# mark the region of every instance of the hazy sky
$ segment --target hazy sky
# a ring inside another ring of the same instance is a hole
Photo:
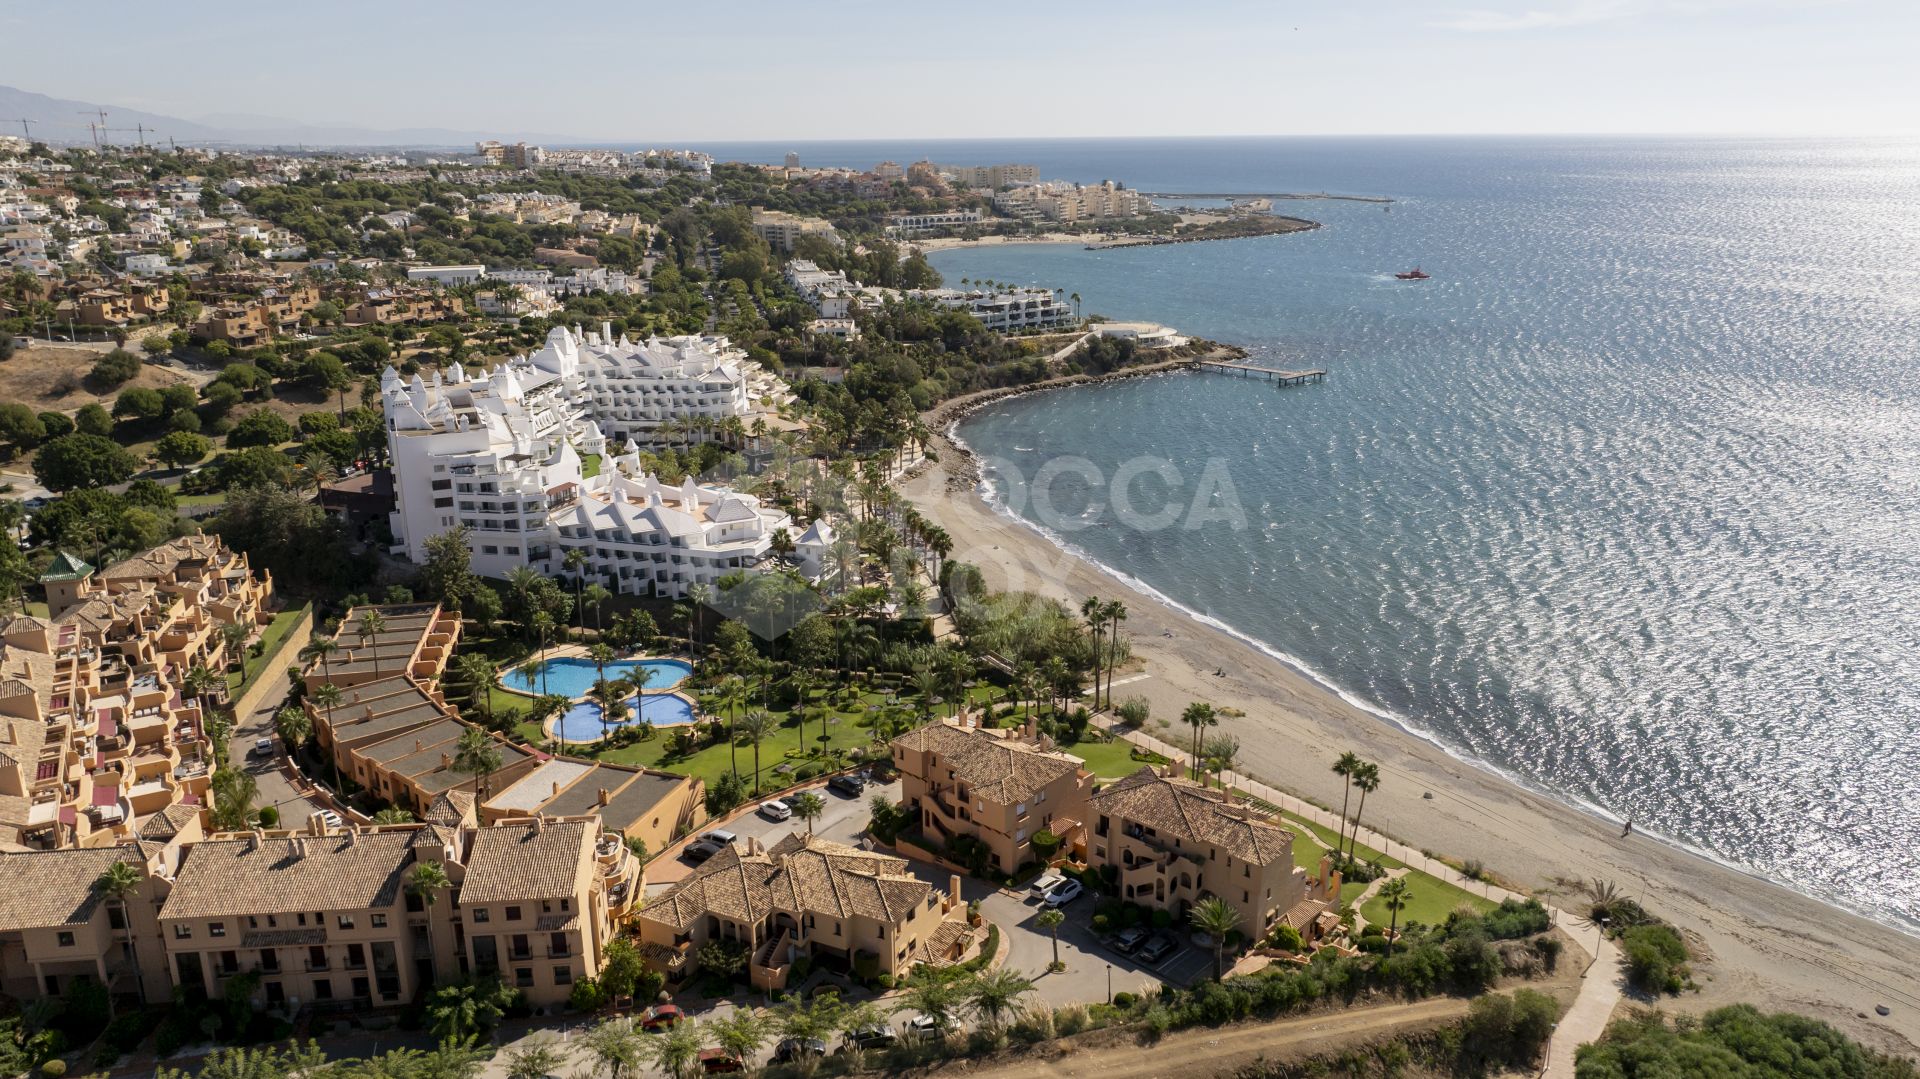
[[[0,39],[10,42],[0,81],[22,89],[188,117],[245,114],[386,128],[426,126],[640,141],[825,138],[1378,133],[1910,133],[1920,130],[1920,0],[1181,0],[1044,3],[784,2],[409,2],[41,3],[0,6]]]

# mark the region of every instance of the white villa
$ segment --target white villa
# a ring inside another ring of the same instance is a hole
[[[670,338],[636,342],[556,328],[541,350],[472,377],[460,366],[405,381],[390,367],[381,380],[397,503],[390,519],[397,554],[424,562],[427,539],[462,525],[470,529],[473,571],[494,578],[522,565],[557,576],[570,549],[585,550],[590,574],[618,593],[683,596],[689,586],[755,567],[766,557],[775,531],[793,528],[787,514],[725,487],[664,484],[642,470],[638,450],[603,458],[592,477],[582,455],[606,455],[611,436],[638,441],[667,419],[689,416],[744,417],[750,408],[746,374],[723,338]]]

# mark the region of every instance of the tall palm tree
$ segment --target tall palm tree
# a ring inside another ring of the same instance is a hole
[[[1341,754],[1331,767],[1331,771],[1343,777],[1344,783],[1343,800],[1335,851],[1335,862],[1339,861],[1339,852],[1343,850],[1345,845],[1345,835],[1349,820],[1347,812],[1352,789],[1352,778],[1364,762],[1355,752],[1348,751]]]
[[[376,638],[385,628],[384,616],[376,609],[368,609],[361,614],[357,624],[357,638],[364,649],[370,640]],[[380,677],[379,656],[376,649],[373,656],[374,674],[376,679]]]
[[[323,674],[323,682],[330,682],[330,659],[338,650],[338,643],[331,638],[317,637],[310,640],[308,644],[301,649],[299,655],[302,660],[310,664],[316,659],[321,663]]]
[[[1410,903],[1412,896],[1404,876],[1390,880],[1382,886],[1378,894],[1390,913],[1390,925],[1388,933],[1387,955],[1391,955],[1397,931],[1397,920],[1399,912]]]
[[[341,784],[338,759],[338,748],[335,734],[334,709],[342,701],[342,692],[332,682],[326,682],[313,692],[313,702],[325,710],[329,735],[329,748],[328,755],[334,780],[333,785],[335,793],[341,792]]]
[[[486,724],[490,726],[493,718],[491,693],[498,671],[496,664],[481,653],[471,652],[460,656],[457,665],[462,679],[466,682],[469,693],[469,703],[480,711]]]
[[[789,802],[795,816],[807,822],[809,836],[813,835],[815,821],[824,813],[825,801],[814,791],[808,790],[795,795]]]
[[[1363,817],[1366,798],[1369,793],[1377,789],[1380,783],[1380,776],[1378,765],[1367,761],[1356,773],[1353,780],[1354,786],[1360,790],[1361,797],[1355,811],[1354,824],[1349,837],[1349,845],[1347,856],[1349,862],[1356,860],[1357,838]]]
[[[531,593],[541,579],[540,574],[527,566],[517,566],[508,571],[506,578],[510,591],[515,599],[515,615],[520,621],[523,634],[530,639],[532,635]]]
[[[478,801],[486,801],[488,778],[501,767],[503,760],[502,754],[497,744],[486,732],[477,728],[469,728],[459,739],[451,766],[454,771],[475,776]]]
[[[1223,973],[1223,954],[1227,939],[1237,926],[1241,916],[1229,903],[1217,896],[1209,896],[1195,905],[1189,913],[1189,922],[1195,928],[1208,935],[1212,942],[1213,952],[1213,974],[1215,982],[1221,980]]]
[[[1112,692],[1114,672],[1118,662],[1119,624],[1127,619],[1128,609],[1123,602],[1116,600],[1106,604],[1103,612],[1109,625],[1108,634],[1108,657],[1106,665],[1107,687],[1105,707],[1112,708]],[[1100,706],[1096,692],[1096,707]]]
[[[1208,727],[1218,726],[1218,718],[1213,706],[1204,702],[1193,702],[1187,706],[1182,715],[1182,721],[1190,727],[1192,732],[1190,759],[1192,777],[1197,781],[1199,777],[1201,732]]]
[[[583,595],[583,602],[592,609],[595,615],[595,624],[596,634],[600,634],[602,625],[601,618],[604,606],[613,596],[612,592],[601,584],[595,583],[586,586]]]
[[[426,861],[414,865],[406,880],[405,887],[408,894],[418,898],[429,915],[427,933],[430,967],[437,972],[437,961],[433,941],[431,911],[441,893],[451,887],[451,882],[440,862]]]
[[[136,932],[128,900],[140,887],[145,875],[142,867],[126,860],[117,860],[109,865],[93,883],[94,890],[114,902],[120,909],[126,936],[125,949],[132,962],[141,1003],[146,1004],[147,997],[139,962]]]
[[[1094,708],[1099,709],[1102,664],[1101,641],[1105,623],[1104,614],[1104,605],[1098,597],[1089,596],[1082,602],[1080,609],[1081,615],[1086,622],[1091,641],[1092,676],[1094,691]]]
[[[303,709],[296,706],[287,706],[278,710],[274,717],[274,726],[277,734],[290,752],[298,748],[310,734],[312,729],[311,720]]]
[[[712,603],[714,596],[714,588],[704,583],[697,582],[690,585],[687,591],[687,597],[693,613],[695,644],[704,637],[704,612]]]
[[[1064,912],[1056,907],[1050,907],[1041,911],[1035,918],[1035,925],[1050,932],[1052,939],[1052,968],[1063,968],[1059,955],[1059,927],[1065,920]]]
[[[1020,997],[1032,991],[1034,986],[1032,981],[1017,972],[1003,967],[990,973],[984,974],[975,979],[970,987],[970,1005],[975,1014],[985,1023],[990,1031],[997,1037],[1007,1015],[1011,1013]]]
[[[756,709],[746,713],[737,726],[738,733],[748,741],[754,752],[754,791],[757,796],[760,789],[759,782],[761,773],[760,754],[761,743],[777,731],[778,723],[770,713],[764,710]]]
[[[563,558],[563,565],[566,571],[574,577],[576,588],[576,617],[580,628],[584,631],[584,605],[582,595],[584,584],[584,575],[580,571],[589,561],[586,548],[570,548]]]
[[[604,643],[596,643],[588,649],[588,656],[594,662],[596,669],[596,684],[605,681],[605,669],[607,664],[615,660],[616,654],[612,648]]]
[[[544,611],[539,611],[533,616],[532,621],[538,644],[538,659],[541,693],[545,694],[547,690],[546,674],[547,668],[545,657],[549,636],[553,631],[555,624],[551,615]]]
[[[1225,773],[1232,771],[1241,748],[1239,740],[1231,735],[1223,734],[1207,738],[1203,745],[1202,756],[1209,772],[1219,775],[1223,791],[1227,786]]]

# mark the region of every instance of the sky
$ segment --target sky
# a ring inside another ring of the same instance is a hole
[[[25,90],[195,119],[240,115],[379,128],[424,127],[658,144],[692,140],[1453,133],[1913,134],[1920,131],[1920,0],[1191,0],[970,4],[828,0],[812,2],[600,0],[329,3],[52,3],[18,0],[0,6],[0,40],[11,41],[0,82]]]

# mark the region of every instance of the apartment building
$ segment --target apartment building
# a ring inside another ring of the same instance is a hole
[[[963,228],[978,224],[983,220],[980,212],[975,209],[924,213],[901,213],[890,215],[887,220],[887,232],[896,235],[912,235],[927,232]]]
[[[1107,181],[1097,185],[1085,185],[1056,182],[1015,186],[995,194],[993,204],[997,211],[1012,217],[1062,222],[1138,217],[1155,212],[1151,200],[1137,192]]]
[[[15,615],[0,622],[0,841],[27,848],[102,847],[125,842],[150,818],[177,806],[206,806],[213,760],[200,701],[184,695],[186,674],[198,666],[219,672],[230,658],[222,627],[242,624],[253,634],[270,619],[271,578],[253,575],[245,556],[228,550],[215,537],[191,536],[174,540],[100,571],[67,553],[59,554],[43,577],[51,617]]]
[[[623,845],[590,818],[536,818],[487,827],[477,823],[470,803],[447,797],[437,802],[423,823],[330,831],[317,822],[306,830],[200,836],[197,817],[172,830],[151,825],[136,842],[99,849],[0,854],[0,871],[32,878],[37,886],[0,893],[0,989],[18,998],[57,994],[74,978],[95,979],[119,995],[160,1002],[177,990],[219,998],[244,977],[254,1006],[278,1010],[389,1007],[412,1001],[424,989],[463,977],[493,975],[522,990],[535,1008],[564,1005],[578,979],[598,974],[622,908],[609,899],[641,891],[641,867]],[[115,861],[135,866],[142,880],[125,902],[107,898],[94,884]],[[411,883],[418,866],[439,866],[451,886],[428,903]]]
[[[970,937],[957,875],[944,893],[911,874],[905,860],[791,833],[767,850],[752,838],[745,853],[729,846],[646,904],[636,919],[648,962],[677,984],[698,969],[697,953],[708,940],[737,941],[748,953],[751,984],[768,991],[785,989],[793,961],[803,956],[830,969],[901,978],[921,962],[946,962],[960,957]]]
[[[129,323],[162,317],[170,308],[170,295],[167,287],[137,281],[122,288],[94,288],[81,293],[73,300],[73,311],[81,324],[94,327],[123,326]]]
[[[193,328],[194,335],[208,339],[224,341],[237,347],[249,347],[270,340],[274,334],[296,330],[322,298],[318,289],[310,284],[263,287],[256,298],[208,306],[201,322]]]
[[[806,217],[782,211],[754,208],[751,228],[776,251],[791,252],[799,239],[804,236],[815,236],[835,243],[839,242],[838,234],[830,222],[823,219]]]
[[[1183,915],[1192,905],[1209,896],[1225,899],[1240,915],[1239,929],[1255,938],[1262,937],[1284,917],[1312,901],[1306,872],[1293,864],[1292,833],[1258,811],[1218,791],[1147,767],[1094,793],[1090,800],[1091,828],[1087,841],[1089,863],[1114,869],[1121,898]]]
[[[773,533],[792,524],[785,513],[728,488],[685,483],[670,488],[642,471],[638,449],[599,461],[598,475],[589,476],[581,455],[602,456],[612,439],[652,441],[667,422],[689,417],[716,424],[752,414],[747,372],[722,338],[686,338],[616,341],[605,326],[598,335],[555,328],[543,349],[473,379],[459,366],[405,383],[389,369],[382,383],[398,505],[390,518],[398,553],[422,562],[429,537],[466,525],[476,573],[498,577],[526,565],[557,575],[567,550],[579,548],[589,556],[588,572],[619,593],[682,596],[689,586],[760,565],[770,549]]]
[[[939,171],[952,182],[963,184],[969,187],[996,190],[1015,184],[1034,183],[1039,180],[1039,169],[1037,165],[1025,164],[1002,164],[985,166],[939,166]]]
[[[924,299],[944,307],[963,310],[977,318],[988,330],[1001,333],[1041,330],[1074,325],[1079,321],[1069,300],[1050,289],[1021,287],[1004,290],[960,290],[943,288],[910,292],[904,295]]]
[[[1031,838],[1043,830],[1060,837],[1068,850],[1082,840],[1094,778],[1077,758],[1051,749],[1029,729],[1021,732],[991,730],[938,721],[900,736],[890,742],[892,759],[902,778],[903,804],[917,812],[923,833],[944,843],[962,835],[983,843],[990,852],[990,866],[1008,874],[1037,859]]]
[[[462,298],[423,291],[378,288],[364,290],[359,297],[344,308],[342,322],[351,326],[406,323],[415,324],[437,322],[458,317],[465,311]]]
[[[337,652],[310,665],[303,676],[309,691],[331,681],[342,693],[331,709],[319,705],[309,693],[303,701],[318,749],[340,776],[421,817],[450,795],[474,805],[480,823],[538,817],[595,817],[609,833],[641,840],[657,851],[704,821],[704,785],[695,778],[643,768],[554,756],[495,738],[501,766],[483,777],[455,768],[461,739],[473,728],[446,700],[438,682],[459,638],[460,617],[431,603],[354,608],[345,615],[334,638]],[[385,627],[364,639],[358,632],[366,611],[378,611]]]

